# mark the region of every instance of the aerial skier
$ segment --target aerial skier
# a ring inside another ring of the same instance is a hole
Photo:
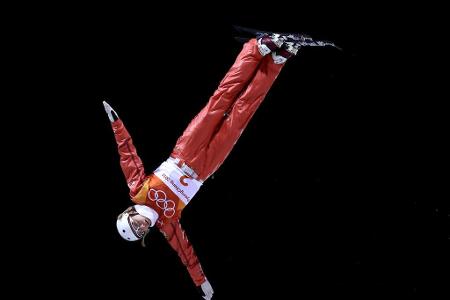
[[[221,166],[271,87],[287,60],[296,55],[307,39],[300,34],[258,33],[257,38],[252,38],[244,44],[242,50],[212,96],[207,104],[191,122],[178,140],[171,154],[158,168],[148,175],[144,171],[143,163],[137,153],[130,135],[115,110],[107,102],[103,103],[112,126],[120,157],[120,164],[130,190],[129,194],[134,204],[118,216],[116,226],[121,237],[129,241],[143,240],[152,226],[156,226],[179,256],[195,284],[201,291],[203,299],[211,300],[214,291],[203,271],[200,263],[180,223],[181,212],[189,203],[205,181]]]

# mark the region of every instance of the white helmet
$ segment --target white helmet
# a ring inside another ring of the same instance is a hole
[[[129,207],[122,213],[118,216],[116,224],[118,231],[122,238],[129,241],[136,241],[142,238],[144,234],[139,234],[131,225],[131,217],[138,214],[148,218],[151,222],[150,227],[153,227],[157,220],[159,216],[157,212],[148,206],[144,205],[135,205]]]

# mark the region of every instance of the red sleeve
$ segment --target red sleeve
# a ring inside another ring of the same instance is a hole
[[[178,219],[166,222],[163,226],[159,228],[171,246],[178,254],[182,262],[186,267],[192,279],[196,286],[200,286],[206,279],[198,259],[196,255],[192,246],[188,240],[186,235],[180,224]]]
[[[113,130],[118,147],[118,151],[120,156],[120,164],[128,185],[130,189],[130,196],[134,197],[139,190],[146,177],[144,169],[142,162],[140,158],[137,154],[136,149],[130,136],[122,121],[119,119],[112,123]]]

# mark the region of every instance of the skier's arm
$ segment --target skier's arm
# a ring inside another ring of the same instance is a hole
[[[137,153],[136,149],[130,136],[127,130],[115,111],[110,107],[108,103],[103,102],[106,111],[111,122],[120,157],[120,164],[130,190],[130,196],[133,197],[138,192],[140,187],[145,179],[145,171],[141,160]]]
[[[211,299],[213,292],[213,290],[209,282],[204,274],[201,266],[192,246],[188,240],[186,235],[180,224],[178,219],[166,223],[160,227],[160,230],[166,238],[171,246],[178,254],[182,262],[186,267],[193,281],[197,287],[200,287],[204,295],[203,298],[206,299]]]

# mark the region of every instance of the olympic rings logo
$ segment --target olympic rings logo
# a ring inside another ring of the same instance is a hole
[[[174,201],[167,199],[166,193],[164,191],[160,190],[150,189],[147,195],[150,200],[155,202],[158,207],[164,211],[164,216],[168,218],[174,217],[175,213],[175,206],[176,206]]]

